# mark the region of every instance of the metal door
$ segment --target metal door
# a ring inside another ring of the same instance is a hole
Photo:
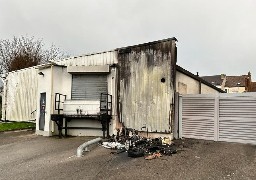
[[[39,125],[39,130],[44,130],[45,122],[45,117],[46,101],[46,93],[41,93],[40,96],[40,110]]]

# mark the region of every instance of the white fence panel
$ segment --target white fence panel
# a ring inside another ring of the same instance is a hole
[[[187,96],[182,99],[182,136],[188,138],[197,138],[201,139],[214,140],[214,121],[215,111],[214,107],[215,103],[215,98],[213,97],[207,97],[191,96]]]
[[[208,95],[186,95],[182,97],[182,105],[180,106],[182,109],[181,127],[182,137],[220,141],[247,143],[256,144],[256,93],[245,93],[241,94],[230,94]]]
[[[249,143],[256,144],[256,95],[250,93],[246,97],[245,94],[239,95],[228,96],[224,96],[224,95],[220,97],[219,122],[219,141],[225,141],[245,143]]]

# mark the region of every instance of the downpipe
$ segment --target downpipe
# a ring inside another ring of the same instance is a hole
[[[88,151],[88,146],[89,146],[96,143],[100,142],[100,141],[103,139],[99,137],[97,138],[96,138],[87,142],[84,143],[80,145],[77,149],[77,157],[82,157],[83,156],[83,152]]]

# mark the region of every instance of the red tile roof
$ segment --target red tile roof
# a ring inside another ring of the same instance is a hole
[[[251,82],[251,86],[249,90],[251,92],[256,92],[256,82]]]
[[[227,76],[225,87],[245,87],[246,85],[246,79],[250,76],[246,75],[241,75],[243,76]]]

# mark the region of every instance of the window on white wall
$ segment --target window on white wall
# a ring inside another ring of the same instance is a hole
[[[107,83],[107,75],[95,74],[73,74],[72,78],[72,82],[71,99],[76,100],[100,100],[100,97],[101,93],[106,93],[108,92]]]

